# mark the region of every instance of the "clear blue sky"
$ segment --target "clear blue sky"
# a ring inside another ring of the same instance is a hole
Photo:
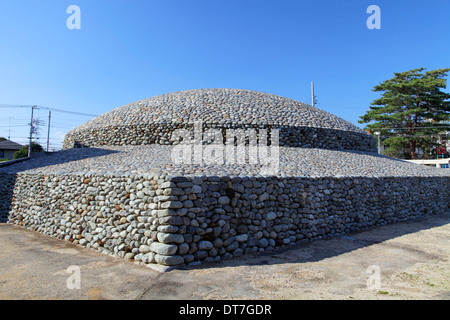
[[[310,82],[315,82],[318,107],[343,118],[355,124],[378,94],[370,91],[377,84],[392,77],[394,73],[421,67],[432,69],[450,67],[450,0],[341,0],[294,1],[256,0],[159,0],[69,0],[16,0],[0,2],[0,104],[14,104],[37,105],[86,113],[100,114],[125,104],[164,93],[199,88],[237,88],[267,92],[310,103]],[[26,126],[30,113],[28,109],[0,109],[0,136],[8,136],[10,116],[13,124],[11,138],[23,143],[28,133]],[[52,128],[52,146],[59,147],[60,140],[69,129],[90,118],[54,113],[55,128]],[[370,4],[381,7],[381,30],[369,30],[365,24],[370,15],[365,12]],[[69,15],[66,10],[73,3],[81,8],[81,30],[69,30],[66,25]],[[49,111],[39,110],[36,115],[45,122]],[[40,137],[46,138],[46,127],[41,127]]]

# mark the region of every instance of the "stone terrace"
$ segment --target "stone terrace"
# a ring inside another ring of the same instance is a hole
[[[261,165],[204,166],[172,164],[170,158],[172,146],[151,145],[74,149],[66,150],[0,169],[2,180],[14,181],[14,187],[8,195],[14,199],[8,205],[9,221],[46,234],[98,250],[104,253],[146,263],[156,263],[166,265],[191,265],[289,245],[297,242],[326,237],[430,214],[444,213],[449,207],[449,174],[447,170],[415,165],[370,153],[304,148],[280,148],[279,174],[270,176],[260,175]]]
[[[36,155],[31,160],[0,168],[0,219],[115,256],[147,264],[174,266],[193,265],[291,245],[295,243],[328,237],[426,215],[448,213],[450,202],[450,171],[413,164],[377,155],[374,137],[350,123],[324,111],[293,100],[265,93],[233,89],[204,89],[172,93],[143,100],[115,109],[87,122],[66,135],[63,152]],[[270,157],[258,159],[265,161],[251,162],[250,151],[257,139],[250,139],[252,129],[258,137],[257,150],[264,150],[266,140],[270,140]],[[192,151],[206,150],[212,147],[225,163],[201,157],[200,161],[192,161]],[[246,161],[228,162],[229,152],[240,147],[246,151]],[[201,123],[202,138],[185,135],[181,141],[175,130],[195,131],[196,123]],[[248,139],[238,138],[235,132],[248,131]]]

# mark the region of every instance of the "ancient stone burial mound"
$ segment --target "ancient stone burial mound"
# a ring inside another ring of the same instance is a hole
[[[245,90],[227,89],[203,89],[171,93],[139,101],[113,110],[85,123],[67,134],[64,144],[64,148],[71,148],[75,146],[110,146],[159,144],[168,145],[176,143],[172,138],[172,131],[183,128],[193,129],[195,122],[203,122],[204,129],[211,128],[221,128],[224,136],[227,129],[270,129],[275,128],[280,131],[279,145],[297,147],[316,147],[330,149],[342,149],[366,151],[376,151],[375,143],[370,135],[350,123],[331,114],[308,105],[293,100],[270,94]]]
[[[209,89],[172,93],[140,101],[115,109],[88,122],[68,133],[64,142],[65,150],[49,155],[41,155],[30,160],[0,169],[2,192],[0,200],[0,216],[12,223],[109,254],[149,264],[155,263],[169,266],[192,265],[290,245],[426,215],[448,212],[450,195],[450,170],[425,167],[377,155],[373,137],[353,125],[328,113],[296,101],[264,93],[230,89]]]

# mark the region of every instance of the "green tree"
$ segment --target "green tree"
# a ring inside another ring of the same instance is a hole
[[[440,90],[446,88],[446,78],[449,68],[423,72],[426,68],[420,68],[400,73],[394,73],[395,77],[376,85],[372,91],[382,93],[381,97],[372,102],[370,108],[365,115],[360,117],[359,123],[368,123],[365,129],[373,133],[379,131],[383,139],[383,144],[388,145],[387,155],[400,158],[415,158],[415,151],[418,146],[426,152],[430,152],[437,144],[438,138],[442,139],[449,128],[450,110],[450,94]]]
[[[6,141],[7,139],[3,137],[0,137],[0,143],[2,141]]]
[[[26,157],[28,156],[28,145],[26,145],[19,150],[15,152],[13,156],[14,160]],[[40,144],[33,142],[31,144],[31,149],[32,153],[35,152],[40,152],[44,151],[43,147]]]

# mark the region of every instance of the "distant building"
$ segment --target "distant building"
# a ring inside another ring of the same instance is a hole
[[[450,162],[450,158],[446,158],[448,159],[438,159],[418,160],[404,160],[413,163],[418,164],[440,168],[449,168]]]
[[[441,146],[445,147],[447,151],[446,156],[443,158],[448,158],[448,154],[450,153],[450,139],[444,139],[441,137],[445,135],[450,136],[450,132],[446,132],[445,134],[440,134],[438,139],[434,141],[439,144]],[[419,159],[423,159],[425,154],[423,149],[419,147],[415,147],[415,156],[416,160]],[[379,146],[381,153],[381,154],[385,154],[385,152],[388,148],[388,146],[384,144],[383,143],[383,139],[379,139],[380,146]],[[408,149],[402,149],[404,153],[408,153],[411,151]],[[368,131],[366,131],[370,134],[372,133]],[[375,139],[377,139],[377,137],[375,134]]]
[[[14,153],[22,148],[24,146],[10,140],[0,141],[0,160],[9,159],[7,160],[12,160],[13,158]]]

